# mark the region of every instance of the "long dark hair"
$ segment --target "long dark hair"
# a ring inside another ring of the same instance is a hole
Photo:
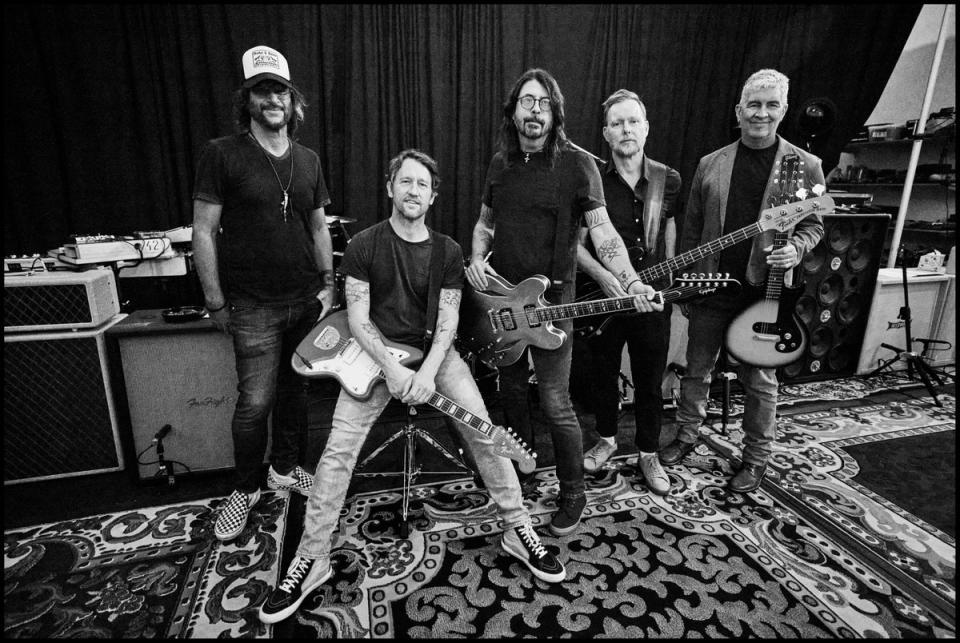
[[[233,107],[235,124],[241,133],[250,130],[251,117],[248,109],[251,89],[240,87],[235,92],[233,96]],[[304,120],[305,109],[308,105],[302,93],[294,87],[290,87],[293,114],[287,126],[287,136],[293,140],[295,133]]]
[[[526,82],[536,79],[547,91],[551,100],[552,124],[544,149],[552,165],[556,164],[561,151],[566,147],[568,142],[564,127],[565,116],[564,109],[564,99],[557,82],[548,71],[538,68],[532,68],[523,73],[515,83],[503,106],[502,120],[499,132],[499,148],[506,158],[507,162],[512,154],[520,151],[518,132],[513,118],[521,89]]]

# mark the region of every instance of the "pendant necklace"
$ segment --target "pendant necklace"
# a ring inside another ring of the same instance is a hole
[[[294,158],[293,154],[292,141],[288,141],[291,162],[290,175],[286,188],[284,187],[268,152],[251,132],[247,132],[250,136],[257,144],[266,158],[274,174],[282,193],[283,197],[280,205],[284,223],[287,223],[287,212],[289,201],[289,190],[292,184]]]

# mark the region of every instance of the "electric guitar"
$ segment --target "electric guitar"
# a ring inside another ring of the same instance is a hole
[[[828,213],[834,210],[834,200],[827,195],[817,197],[794,202],[787,205],[776,205],[763,210],[756,222],[648,268],[637,270],[637,274],[643,283],[649,284],[699,260],[716,254],[736,244],[749,239],[767,230],[785,231],[791,228],[801,220],[815,212]],[[602,295],[602,291],[594,281],[592,290],[585,286],[579,290],[577,300],[582,301],[596,298]],[[596,326],[584,330],[578,335],[588,337],[601,332],[610,319],[608,318]]]
[[[298,345],[291,360],[294,371],[306,377],[334,377],[347,393],[358,399],[366,399],[371,393],[374,385],[385,378],[382,369],[372,357],[363,350],[350,331],[346,311],[339,311],[324,318]],[[523,441],[508,428],[493,424],[477,416],[440,393],[434,392],[428,401],[430,405],[452,418],[465,424],[487,436],[492,440],[495,453],[515,461],[522,472],[528,473],[536,467],[536,454],[529,452]],[[391,356],[406,367],[421,362],[424,353],[417,348],[383,340]]]
[[[580,317],[635,309],[633,296],[619,297],[556,305],[550,305],[543,296],[551,282],[544,275],[535,275],[514,286],[501,277],[487,274],[488,286],[483,292],[467,286],[461,304],[458,340],[460,347],[476,355],[483,363],[492,368],[514,364],[529,344],[549,351],[558,348],[566,338],[566,333],[551,322]],[[674,287],[655,293],[655,298],[662,304],[716,293],[720,289],[733,285],[739,286],[738,280],[709,275],[686,275],[676,281]]]
[[[808,344],[808,331],[796,311],[795,306],[804,289],[802,283],[788,288],[784,283],[785,268],[771,266],[761,299],[747,307],[732,320],[725,333],[725,343],[728,353],[742,363],[765,368],[774,368],[790,364],[802,356]],[[803,162],[798,155],[788,155],[783,157],[778,173],[774,180],[780,187],[780,196],[774,198],[781,202],[777,207],[791,207],[790,200],[805,194],[802,184]],[[774,250],[787,244],[788,236],[783,228],[776,230],[773,245]]]

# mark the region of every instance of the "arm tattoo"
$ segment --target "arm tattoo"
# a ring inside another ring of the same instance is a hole
[[[461,297],[461,291],[456,289],[443,289],[441,292],[440,302],[442,305],[449,306],[453,308],[459,308]]]
[[[609,217],[605,208],[601,207],[584,213],[585,222],[588,228],[593,228],[606,222],[609,221]]]
[[[598,257],[605,263],[618,256],[622,255],[623,246],[619,237],[619,236],[606,239],[599,247],[596,248]]]
[[[363,323],[361,327],[364,332],[371,338],[380,340],[381,342],[383,341],[382,337],[379,332],[379,331],[373,323],[368,321]]]
[[[439,321],[434,336],[432,344],[440,346],[446,349],[451,343],[451,335],[448,331],[448,321]]]
[[[355,303],[364,300],[369,299],[369,283],[355,281],[353,282],[348,282],[345,288],[345,297],[348,303]]]

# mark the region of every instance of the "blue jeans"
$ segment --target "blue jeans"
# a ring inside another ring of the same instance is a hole
[[[686,354],[687,370],[681,381],[680,401],[677,410],[678,439],[689,444],[696,441],[700,425],[706,417],[706,407],[712,375],[727,325],[740,309],[694,305],[690,309]],[[744,432],[743,463],[762,465],[768,462],[776,436],[776,408],[778,393],[778,383],[775,369],[764,369],[741,364],[738,368],[738,377],[746,395],[742,426]]]
[[[528,347],[537,381],[540,406],[550,425],[560,492],[565,498],[577,498],[585,494],[583,462],[583,449],[581,428],[570,398],[569,383],[572,355],[572,321],[567,320],[554,324],[568,334],[567,338],[557,350],[545,350],[532,346]],[[500,391],[506,423],[535,451],[534,433],[528,400],[529,384],[528,360],[526,350],[519,360],[511,365],[499,368]]]
[[[239,394],[232,420],[236,489],[250,494],[258,489],[260,472],[267,446],[268,432],[267,420],[272,411],[273,429],[270,463],[282,475],[296,467],[301,439],[305,434],[307,419],[307,381],[294,373],[290,362],[294,349],[316,323],[321,309],[319,300],[312,298],[308,300],[283,304],[231,304],[230,326],[235,352]]]
[[[385,382],[379,382],[367,400],[357,400],[341,390],[333,416],[331,432],[316,470],[313,489],[307,502],[304,529],[296,555],[312,559],[329,559],[331,538],[336,528],[358,457],[370,430],[391,399]],[[459,434],[472,455],[480,475],[507,530],[530,520],[524,505],[518,479],[509,459],[494,454],[492,440],[481,432],[456,422]],[[487,410],[469,368],[453,347],[448,350],[435,378],[436,390],[480,417],[489,421]]]

